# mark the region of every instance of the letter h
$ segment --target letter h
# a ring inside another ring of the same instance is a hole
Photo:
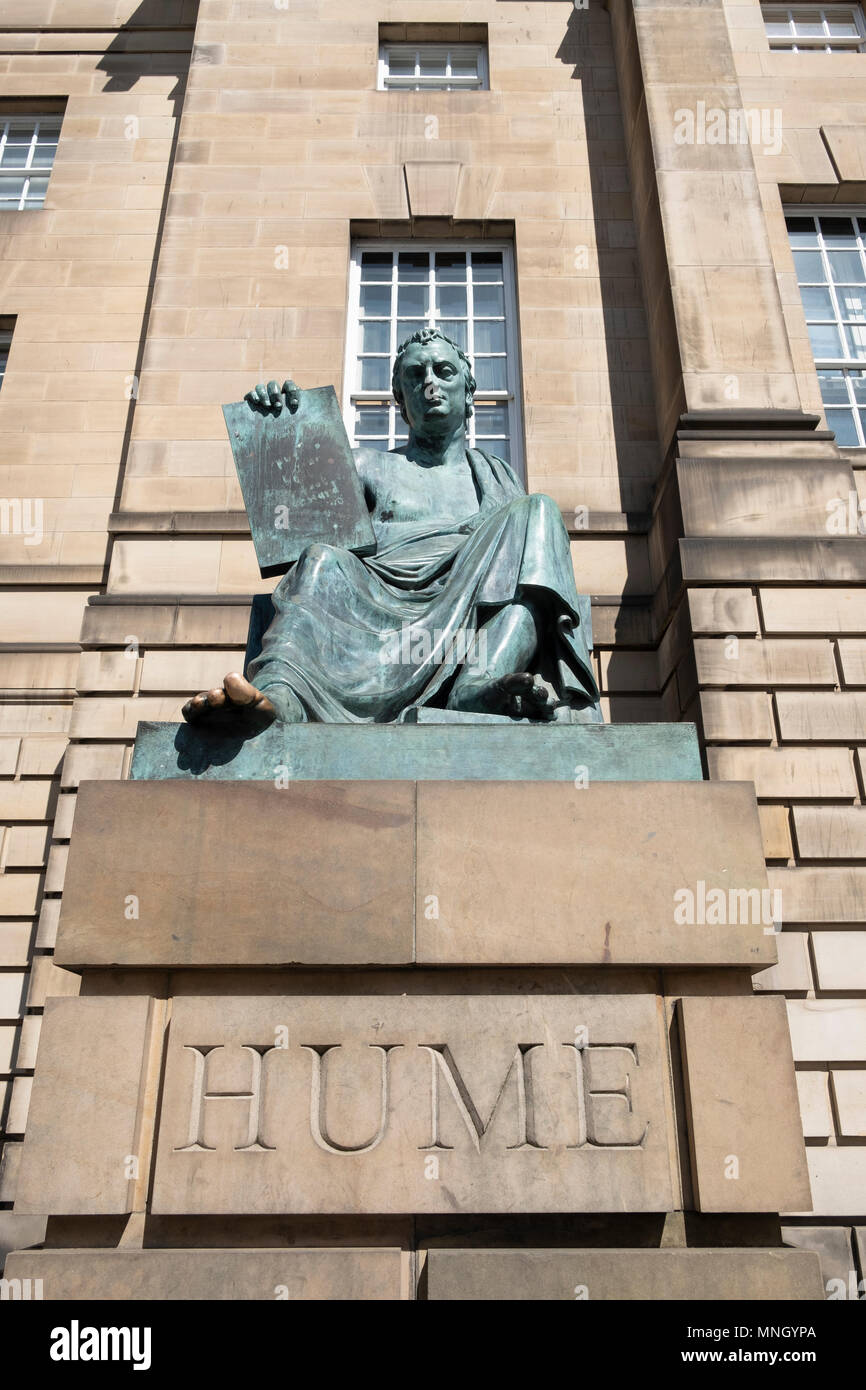
[[[242,1045],[244,1050],[251,1054],[252,1071],[250,1090],[237,1092],[206,1090],[210,1053],[222,1049],[224,1045],[203,1046],[184,1045],[184,1049],[194,1053],[194,1073],[189,1122],[188,1142],[184,1145],[175,1147],[174,1152],[200,1152],[215,1151],[214,1146],[208,1146],[204,1139],[205,1102],[211,1100],[246,1100],[249,1106],[247,1137],[246,1143],[235,1146],[234,1152],[271,1151],[276,1147],[265,1144],[260,1135],[263,1089],[263,1065],[265,1056],[275,1049],[274,1045]]]

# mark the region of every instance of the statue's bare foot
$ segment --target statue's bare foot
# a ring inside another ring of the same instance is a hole
[[[231,672],[225,678],[222,687],[217,687],[195,696],[183,706],[182,713],[185,720],[191,723],[217,722],[221,724],[242,720],[245,725],[261,728],[265,727],[277,717],[275,707],[269,699],[238,672]]]
[[[529,672],[514,672],[495,679],[465,687],[461,692],[455,692],[456,698],[449,702],[450,707],[463,710],[507,715],[511,717],[548,721],[554,719],[558,702],[555,695],[549,686]]]
[[[556,700],[549,687],[537,677],[528,672],[514,672],[500,678],[494,682],[490,692],[490,698],[501,707],[503,712],[512,716],[541,720],[553,720]]]

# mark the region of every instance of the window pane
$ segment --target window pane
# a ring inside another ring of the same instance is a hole
[[[397,308],[399,316],[425,316],[428,311],[428,286],[424,284],[399,284],[398,289],[398,303]]]
[[[442,319],[437,322],[437,327],[463,350],[468,352],[468,328],[466,320],[454,320]]]
[[[846,355],[860,360],[866,360],[866,324],[862,325],[845,325],[846,347]]]
[[[389,452],[389,445],[387,437],[381,438],[365,438],[362,442],[364,448],[375,449],[382,452]]]
[[[505,359],[492,357],[476,357],[474,365],[474,373],[479,391],[486,390],[505,390],[507,385]]]
[[[410,56],[400,55],[391,52],[388,67],[390,76],[413,76],[415,73],[415,58],[414,54]]]
[[[813,354],[816,360],[823,358],[838,358],[844,355],[842,351],[839,330],[835,325],[812,325],[807,326]]]
[[[504,352],[506,347],[505,326],[503,321],[488,321],[480,320],[475,323],[475,351],[480,352]]]
[[[422,75],[430,77],[439,76],[444,77],[446,73],[446,57],[445,53],[437,54],[422,49],[420,53],[420,71]]]
[[[481,282],[499,281],[503,280],[503,264],[501,252],[474,252],[472,256],[472,267],[473,279],[476,285]]]
[[[436,292],[436,314],[452,317],[466,316],[467,311],[467,291],[465,286],[459,285],[437,285]]]
[[[402,283],[416,283],[429,281],[429,255],[425,252],[400,253],[398,260],[398,280]]]
[[[437,252],[435,256],[435,277],[438,282],[466,282],[466,254],[462,252]]]
[[[379,282],[386,281],[390,283],[392,272],[392,257],[390,253],[364,252],[361,259],[361,278],[363,282]]]
[[[794,251],[794,262],[799,282],[825,282],[826,277],[820,253],[805,251]]]
[[[13,203],[17,205],[21,198],[26,180],[24,176],[18,177],[0,179],[0,200],[4,203]]]
[[[824,32],[819,12],[813,11],[805,18],[795,13],[794,18],[797,35],[803,37],[821,37]]]
[[[837,444],[842,447],[857,447],[859,443],[853,409],[843,410],[833,408],[825,411],[828,427],[835,432]]]
[[[817,245],[818,235],[814,220],[810,217],[800,217],[793,216],[785,218],[791,244],[795,248],[808,246],[813,247]]]
[[[477,76],[478,71],[477,58],[464,56],[452,56],[451,67],[451,76],[464,78]]]
[[[481,405],[476,408],[476,433],[480,435],[504,435],[508,432],[507,410],[504,405]]]
[[[843,319],[852,320],[858,322],[866,322],[866,289],[839,287],[837,293],[840,309]]]
[[[766,32],[769,37],[782,37],[789,36],[792,32],[790,24],[784,20],[765,20],[765,28]]]
[[[505,462],[511,465],[511,459],[510,444],[508,440],[500,440],[492,441],[490,447],[487,451],[494,454]]]
[[[504,315],[504,286],[491,284],[476,284],[474,288],[474,315],[487,317]]]
[[[10,132],[4,149],[2,165],[3,168],[22,168],[26,166],[30,151],[30,138],[22,138],[19,132]]]
[[[360,294],[360,311],[362,317],[377,316],[389,316],[391,307],[391,289],[389,285],[376,285],[362,284]]]
[[[829,289],[813,287],[805,287],[800,290],[806,317],[811,320],[832,320],[836,317]]]
[[[822,371],[818,373],[821,392],[822,402],[826,404],[832,404],[848,402],[849,398],[845,376],[842,371]]]
[[[866,404],[866,373],[859,371],[850,371],[849,376],[853,390],[855,401],[859,404]]]
[[[425,320],[399,320],[397,326],[397,345],[398,347],[407,339],[417,332],[428,326]]]
[[[360,389],[365,390],[381,390],[386,391],[390,389],[391,366],[389,358],[360,358],[361,372]]]
[[[823,217],[819,219],[822,235],[828,247],[834,249],[855,245],[855,231],[853,222],[850,218],[830,217]]]
[[[35,205],[38,206],[43,203],[47,189],[48,175],[35,176],[30,177],[27,190],[26,199],[27,206]]]
[[[387,408],[358,406],[355,412],[355,427],[356,435],[387,435],[389,415]]]
[[[390,326],[388,322],[369,321],[361,324],[361,351],[367,353],[389,352],[390,347]]]
[[[857,27],[853,20],[835,19],[828,18],[828,27],[830,35],[834,37],[856,37],[858,33]]]
[[[828,255],[833,279],[836,283],[843,282],[866,283],[866,274],[860,254],[856,251],[829,251]]]
[[[51,168],[55,158],[57,148],[56,144],[40,142],[34,151],[31,163],[31,167],[36,168]]]

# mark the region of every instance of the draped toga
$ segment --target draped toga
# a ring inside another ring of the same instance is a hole
[[[543,628],[532,672],[551,682],[561,700],[589,722],[601,722],[597,690],[580,617],[568,535],[558,507],[546,494],[529,495],[506,462],[476,449],[466,451],[479,501],[478,510],[461,521],[377,524],[377,553],[362,558],[347,550],[326,544],[309,544],[273,592],[274,617],[264,637],[261,654],[250,664],[248,675],[281,713],[281,693],[287,686],[299,700],[307,720],[325,722],[405,722],[422,706],[443,707],[457,672],[484,654],[472,646],[473,635],[493,613],[522,598],[532,601]]]

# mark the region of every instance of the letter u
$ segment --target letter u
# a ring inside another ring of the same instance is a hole
[[[372,1151],[380,1144],[386,1132],[389,1116],[389,1053],[403,1044],[378,1045],[370,1044],[382,1054],[380,1089],[380,1115],[377,1129],[371,1139],[357,1146],[339,1144],[328,1135],[326,1120],[326,1090],[325,1061],[327,1054],[341,1045],[326,1046],[302,1045],[311,1053],[312,1065],[310,1104],[310,1126],[312,1138],[318,1147],[331,1154],[364,1154]]]

